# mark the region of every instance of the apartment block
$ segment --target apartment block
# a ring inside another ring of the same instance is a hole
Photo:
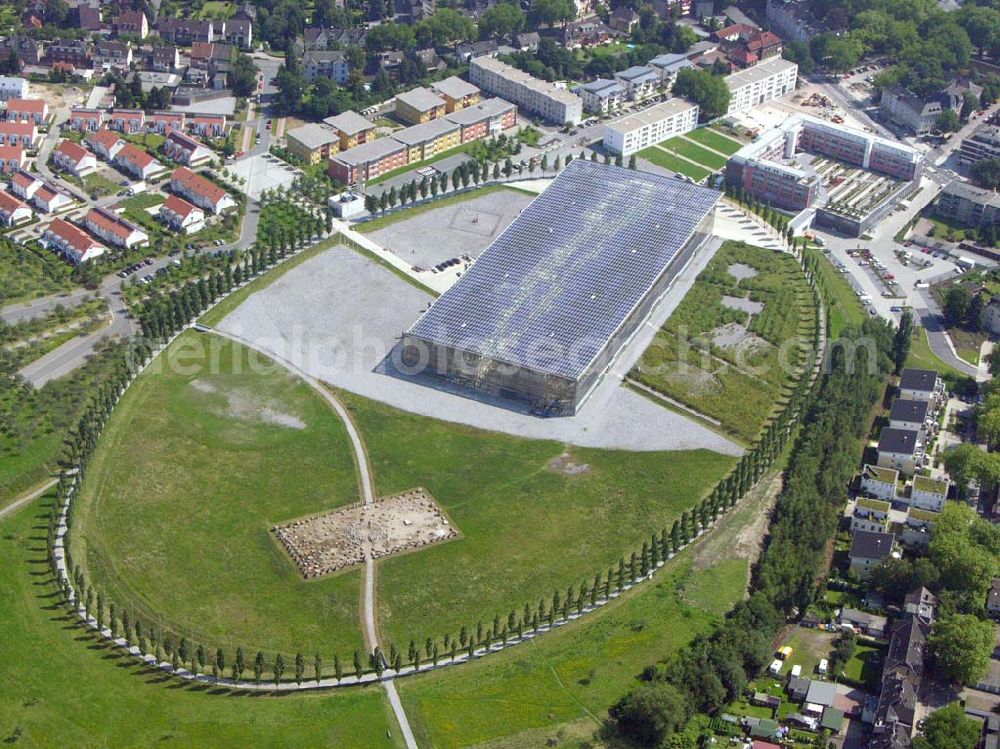
[[[408,146],[392,138],[383,138],[364,143],[341,153],[330,161],[329,173],[335,179],[346,184],[352,184],[362,180],[368,180],[408,164]]]
[[[447,120],[461,127],[461,143],[496,136],[502,132],[516,125],[517,107],[513,104],[497,97],[493,97],[446,115]]]
[[[399,119],[411,124],[421,124],[442,117],[446,112],[446,101],[429,89],[421,87],[417,87],[408,91],[398,94],[396,98],[395,114]]]
[[[425,123],[409,127],[393,133],[392,138],[407,146],[407,163],[413,163],[427,159],[461,144],[461,126],[446,119],[436,119]]]
[[[771,101],[795,90],[798,70],[797,64],[780,58],[771,58],[752,67],[727,75],[725,80],[732,96],[727,114],[731,115],[747,112],[755,106]]]
[[[522,111],[538,115],[547,120],[559,124],[575,124],[582,120],[582,100],[564,88],[538,79],[493,57],[477,57],[470,61],[469,75],[471,82],[482,90],[516,104]]]
[[[612,153],[628,156],[671,137],[689,132],[696,128],[699,115],[699,105],[680,97],[676,97],[636,113],[617,119],[605,125],[603,144]]]

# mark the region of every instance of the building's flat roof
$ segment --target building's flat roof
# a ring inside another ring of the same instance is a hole
[[[630,82],[637,82],[658,80],[658,74],[647,66],[633,66],[615,73],[615,77]]]
[[[536,371],[577,380],[649,292],[718,201],[720,193],[670,178],[576,159],[534,200],[473,264],[467,273],[410,328],[409,335]]]
[[[778,74],[797,67],[796,63],[777,57],[765,61],[746,69],[735,72],[725,77],[726,84],[731,91],[753,83],[759,82]]]
[[[898,480],[898,471],[871,464],[866,464],[863,470],[863,477],[870,478],[882,482],[895,484]]]
[[[927,415],[929,402],[920,400],[909,400],[897,399],[892,405],[889,417],[890,421],[900,421],[922,423]]]
[[[948,480],[941,478],[936,479],[919,475],[914,477],[913,484],[914,490],[947,495],[950,485]]]
[[[501,115],[509,110],[514,109],[515,105],[501,98],[495,97],[484,100],[477,104],[459,109],[444,116],[446,120],[464,126],[479,122],[487,118]]]
[[[905,368],[901,374],[900,383],[899,388],[907,390],[914,390],[924,392],[931,392],[934,388],[938,379],[938,373],[933,370],[929,370],[910,368]]]
[[[856,507],[880,512],[887,513],[891,508],[891,502],[864,497],[859,497],[856,501]]]
[[[323,120],[324,123],[344,133],[349,136],[355,135],[363,131],[375,128],[374,124],[353,110],[348,110],[338,115],[330,117]]]
[[[459,125],[445,118],[439,118],[430,121],[402,129],[393,133],[391,137],[396,140],[409,146],[417,145],[461,129]]]
[[[339,133],[328,127],[314,123],[309,123],[286,133],[286,137],[297,141],[307,148],[313,149],[321,147],[330,143],[339,141]]]
[[[591,82],[581,85],[580,89],[594,94],[606,96],[616,92],[620,92],[624,90],[620,83],[614,80],[599,78]]]
[[[919,434],[918,431],[886,427],[881,430],[878,446],[878,452],[887,452],[910,455],[914,454]]]
[[[644,110],[607,123],[606,128],[625,133],[637,130],[659,121],[697,107],[698,105],[682,97],[675,97]]]
[[[349,149],[338,154],[333,160],[353,166],[379,159],[406,148],[406,145],[392,138],[387,137],[370,141]]]
[[[445,101],[440,97],[429,89],[422,87],[418,87],[401,93],[396,96],[397,101],[403,103],[420,112],[425,112],[441,106],[445,106]]]
[[[443,80],[433,83],[431,87],[433,91],[439,94],[447,96],[455,100],[468,96],[473,96],[480,91],[478,87],[456,76],[451,76]]]

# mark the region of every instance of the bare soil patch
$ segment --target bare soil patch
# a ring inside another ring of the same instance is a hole
[[[737,297],[725,295],[721,300],[722,305],[730,309],[735,309],[744,311],[752,315],[760,314],[764,308],[763,302],[756,302],[744,297]]]
[[[306,579],[318,577],[364,562],[366,546],[370,545],[372,558],[378,559],[458,537],[458,531],[450,522],[432,496],[423,487],[380,499],[370,506],[357,505],[341,508],[322,515],[297,520],[272,527],[275,535]]]
[[[297,416],[277,409],[251,392],[238,388],[222,392],[215,384],[209,381],[198,379],[190,383],[193,388],[202,393],[222,395],[226,400],[226,406],[224,412],[217,414],[245,421],[253,421],[257,420],[276,425],[299,430],[306,428],[305,422]]]
[[[736,279],[740,281],[760,275],[756,269],[749,265],[741,263],[734,263],[727,267],[727,272]]]
[[[738,350],[754,349],[770,345],[766,340],[750,332],[744,325],[737,323],[730,323],[715,328],[708,334],[711,338],[713,344],[722,348]]]
[[[553,472],[568,476],[584,475],[590,473],[590,465],[585,463],[577,463],[569,452],[565,452],[560,455],[553,458],[547,463],[547,468]]]

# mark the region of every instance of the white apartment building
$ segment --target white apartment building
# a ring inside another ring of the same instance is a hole
[[[760,63],[752,67],[732,73],[724,78],[732,96],[727,114],[732,115],[749,111],[753,107],[778,98],[795,90],[798,68],[796,63],[777,57]]]
[[[471,82],[482,90],[516,104],[522,110],[559,124],[576,124],[582,120],[582,100],[566,89],[534,77],[510,65],[488,56],[475,57],[470,61],[469,76]]]
[[[594,81],[580,86],[577,92],[582,100],[584,109],[589,112],[606,114],[620,107],[626,99],[626,90],[621,84],[614,80],[599,78]]]
[[[676,97],[644,110],[618,119],[606,124],[603,141],[605,148],[612,152],[626,157],[641,150],[671,137],[689,132],[696,128],[699,115],[698,105],[684,98]]]
[[[26,79],[19,77],[0,76],[0,100],[6,101],[11,98],[26,98],[29,90],[29,85]]]

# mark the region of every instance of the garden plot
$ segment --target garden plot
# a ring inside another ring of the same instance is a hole
[[[458,532],[429,493],[420,488],[378,500],[372,505],[355,505],[338,509],[325,514],[276,526],[272,529],[305,579],[323,576],[363,562],[370,545],[372,558],[382,558],[457,537]]]

